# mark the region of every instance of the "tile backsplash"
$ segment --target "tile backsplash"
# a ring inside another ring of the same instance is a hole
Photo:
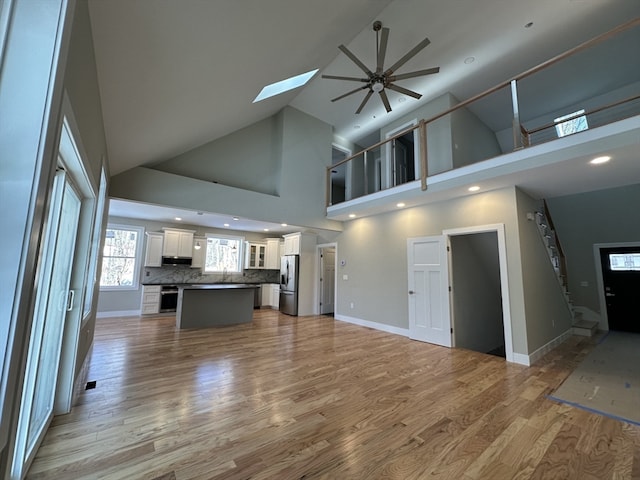
[[[186,266],[171,266],[169,267],[145,267],[142,280],[142,284],[173,284],[196,283],[279,283],[279,270],[265,270],[255,269],[245,270],[241,273],[228,273],[205,274],[199,269]]]

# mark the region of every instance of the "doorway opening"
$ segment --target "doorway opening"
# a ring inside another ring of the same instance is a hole
[[[498,241],[496,232],[484,232],[450,236],[451,262],[451,280],[452,290],[451,305],[454,336],[454,346],[506,358],[499,256],[498,255]]]
[[[331,195],[329,204],[334,205],[345,201],[351,199],[351,187],[350,183],[351,173],[351,167],[350,163],[345,163],[332,168],[330,181],[331,187],[330,195]],[[352,155],[351,151],[335,144],[332,144],[332,165],[339,163]]]
[[[596,266],[601,308],[602,322],[599,328],[607,330],[614,330],[635,333],[640,333],[640,323],[637,313],[640,309],[640,300],[637,294],[640,289],[640,243],[624,243],[622,244],[600,244],[594,245],[596,260]]]
[[[318,261],[317,266],[318,275],[317,288],[317,310],[319,315],[334,315],[335,307],[336,269],[336,244],[317,245],[317,257]]]
[[[419,167],[417,163],[419,160],[419,151],[418,130],[415,129],[405,133],[387,144],[387,177],[386,186],[389,188],[407,183],[416,180],[416,172],[419,172]],[[417,118],[387,133],[385,138],[390,138],[406,129],[417,125]]]

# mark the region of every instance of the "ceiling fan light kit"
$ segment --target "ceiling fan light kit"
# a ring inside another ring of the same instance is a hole
[[[389,35],[389,28],[383,28],[381,21],[375,21],[372,28],[376,33],[376,68],[373,72],[362,62],[344,45],[337,47],[366,74],[366,78],[329,75],[322,75],[323,78],[364,83],[364,85],[332,99],[332,103],[336,101],[363,90],[368,90],[364,98],[355,113],[360,114],[374,92],[378,93],[385,108],[388,113],[392,111],[387,94],[386,89],[392,90],[398,93],[420,99],[422,95],[418,93],[395,84],[396,81],[411,78],[438,73],[439,67],[432,68],[396,75],[392,74],[429,44],[430,40],[425,38],[388,69],[384,70],[384,65]]]

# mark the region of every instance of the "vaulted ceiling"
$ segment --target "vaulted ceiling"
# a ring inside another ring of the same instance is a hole
[[[338,136],[357,142],[393,119],[448,91],[463,100],[582,42],[640,15],[640,3],[635,0],[396,0],[325,0],[318,2],[295,0],[89,0],[111,175],[136,166],[160,162],[267,117],[290,105],[333,125]],[[378,98],[372,98],[359,116],[354,113],[365,94],[355,94],[336,102],[329,101],[355,87],[350,82],[322,79],[321,74],[360,76],[362,72],[336,47],[343,43],[367,65],[375,66],[375,35],[371,26],[376,19],[390,29],[387,60],[394,62],[427,36],[432,43],[408,62],[399,73],[439,66],[439,74],[397,82],[423,95],[420,100],[390,92],[389,97],[393,111],[387,114]],[[316,68],[321,70],[306,86],[258,103],[251,103],[263,86]],[[607,73],[594,67],[593,75]]]

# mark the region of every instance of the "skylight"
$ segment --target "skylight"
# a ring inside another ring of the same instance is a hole
[[[303,86],[317,73],[318,69],[316,69],[311,71],[265,86],[254,100],[253,103],[260,101],[296,88]]]
[[[584,114],[586,110],[582,109],[580,110],[554,119],[556,130],[558,137],[562,137],[589,129],[586,116]]]

